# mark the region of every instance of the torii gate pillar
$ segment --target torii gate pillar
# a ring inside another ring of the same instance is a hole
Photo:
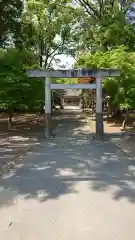
[[[102,102],[102,79],[101,77],[97,77],[96,80],[96,134],[99,135],[103,135],[104,133],[103,115]]]
[[[46,77],[45,82],[45,113],[44,111],[45,116],[44,120],[45,124],[44,135],[46,137],[50,137],[52,134],[52,124],[51,109],[51,79],[48,77]]]

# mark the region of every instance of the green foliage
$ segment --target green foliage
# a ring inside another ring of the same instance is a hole
[[[25,52],[20,52],[14,49],[7,49],[9,50],[3,52],[2,50],[0,53],[0,104],[4,104],[5,108],[14,110],[16,108],[26,107],[29,108],[30,106],[34,106],[35,108],[41,104],[44,100],[44,81],[37,80],[29,80],[26,73],[25,69],[26,65],[30,67],[33,62],[33,59],[30,60],[31,53]]]
[[[67,84],[73,84],[78,82],[78,79],[72,78],[66,79],[68,78],[58,78],[60,79],[56,79],[56,83]]]
[[[20,22],[22,10],[22,1],[20,0],[1,0],[0,3],[0,47],[4,47],[7,45],[9,45],[9,38],[11,42],[11,36],[14,43],[18,37],[20,33],[20,26],[21,28]]]
[[[69,4],[70,1],[66,0],[49,0],[51,1],[45,0],[38,0],[40,1],[32,0],[27,0],[27,7],[25,11],[22,16],[21,39],[21,44],[23,48],[27,48],[32,49],[36,52],[39,59],[40,67],[47,68],[51,68],[56,56],[57,55],[65,53],[71,53],[73,50],[73,40],[72,36],[73,32],[73,27],[76,22],[76,12]]]
[[[120,77],[112,78],[105,78],[103,82],[103,87],[106,94],[106,95],[110,97],[112,103],[117,104],[115,105],[120,105],[125,108],[130,107],[135,107],[135,56],[135,52],[129,53],[125,47],[122,46],[117,49],[115,49],[105,52],[98,52],[94,54],[88,54],[83,56],[78,59],[78,65],[82,67],[99,68],[119,68],[121,71],[121,75]]]
[[[18,106],[17,105],[22,103],[23,97],[25,90],[27,81],[26,83],[26,80],[27,78],[25,73],[22,67],[20,57],[18,52],[14,50],[8,50],[5,52],[1,52],[0,59],[0,99],[1,103],[4,103],[7,108],[10,108]]]
[[[117,47],[121,45],[127,46],[129,50],[134,50],[135,46],[134,44],[135,40],[135,30],[134,26],[135,20],[134,22],[135,6],[133,0],[129,1],[119,1],[115,0],[109,1],[94,1],[76,0],[81,6],[84,11],[82,14],[82,18],[79,22],[79,50],[86,51],[106,51]]]

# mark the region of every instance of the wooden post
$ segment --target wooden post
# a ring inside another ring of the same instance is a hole
[[[99,135],[103,135],[104,133],[103,118],[102,102],[102,79],[101,77],[97,77],[96,82],[96,134]]]
[[[52,134],[52,128],[51,124],[52,126],[51,111],[51,82],[49,77],[46,77],[45,82],[45,137],[50,137]]]

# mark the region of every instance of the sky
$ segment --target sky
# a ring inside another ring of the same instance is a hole
[[[73,57],[66,55],[62,54],[64,55],[58,55],[57,58],[61,60],[60,64],[58,65],[62,66],[60,65],[65,65],[65,69],[71,69],[73,66],[75,62],[75,59]],[[53,68],[54,66],[54,70],[55,69],[61,68],[59,67],[54,64]]]

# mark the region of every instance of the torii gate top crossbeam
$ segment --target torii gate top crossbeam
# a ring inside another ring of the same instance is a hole
[[[28,77],[32,78],[34,77],[39,78],[43,77],[60,78],[76,78],[93,77],[101,77],[101,78],[109,76],[119,76],[120,74],[120,70],[116,69],[80,69],[62,70],[45,70],[39,69],[41,70],[28,70],[27,73],[28,73]]]

